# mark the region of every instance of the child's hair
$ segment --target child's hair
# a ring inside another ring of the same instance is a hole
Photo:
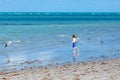
[[[71,36],[74,38],[76,38],[76,35]]]

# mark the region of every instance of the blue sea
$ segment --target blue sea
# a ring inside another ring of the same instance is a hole
[[[3,12],[1,13],[0,14],[0,70],[8,70],[16,68],[16,69],[31,66],[42,66],[50,64],[61,64],[69,62],[73,63],[76,62],[92,61],[99,60],[109,59],[120,58],[120,13],[104,13],[106,12],[98,13],[76,13],[68,12],[70,13],[64,12],[56,12],[58,13],[53,12],[49,13],[49,12],[19,12]],[[72,50],[72,35],[75,33],[78,39],[77,46],[80,50],[75,53],[76,54],[74,57],[73,53],[74,54]],[[6,42],[9,42],[9,46],[5,47]]]

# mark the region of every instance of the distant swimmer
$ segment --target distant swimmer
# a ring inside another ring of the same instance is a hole
[[[10,63],[10,60],[8,58],[7,63]]]
[[[99,41],[102,43],[103,45],[103,41]]]
[[[6,43],[5,46],[5,48],[9,45]]]
[[[72,44],[73,52],[76,52],[77,49],[79,52],[79,50],[76,45],[77,41],[77,39],[76,35],[73,35],[72,38]]]
[[[8,45],[12,44],[12,42],[11,41],[7,41],[5,44],[5,48],[9,46]]]

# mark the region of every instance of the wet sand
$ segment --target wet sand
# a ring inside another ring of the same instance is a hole
[[[90,62],[82,62],[68,63],[61,65],[57,64],[55,65],[49,64],[48,66],[44,67],[36,67],[38,68],[31,67],[24,69],[22,69],[18,71],[17,70],[12,72],[5,71],[1,71],[0,74],[0,80],[120,80],[120,59],[113,59],[111,60],[98,61]]]

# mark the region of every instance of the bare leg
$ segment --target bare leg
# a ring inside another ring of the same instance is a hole
[[[79,51],[81,50],[77,47],[75,47],[75,50]]]

